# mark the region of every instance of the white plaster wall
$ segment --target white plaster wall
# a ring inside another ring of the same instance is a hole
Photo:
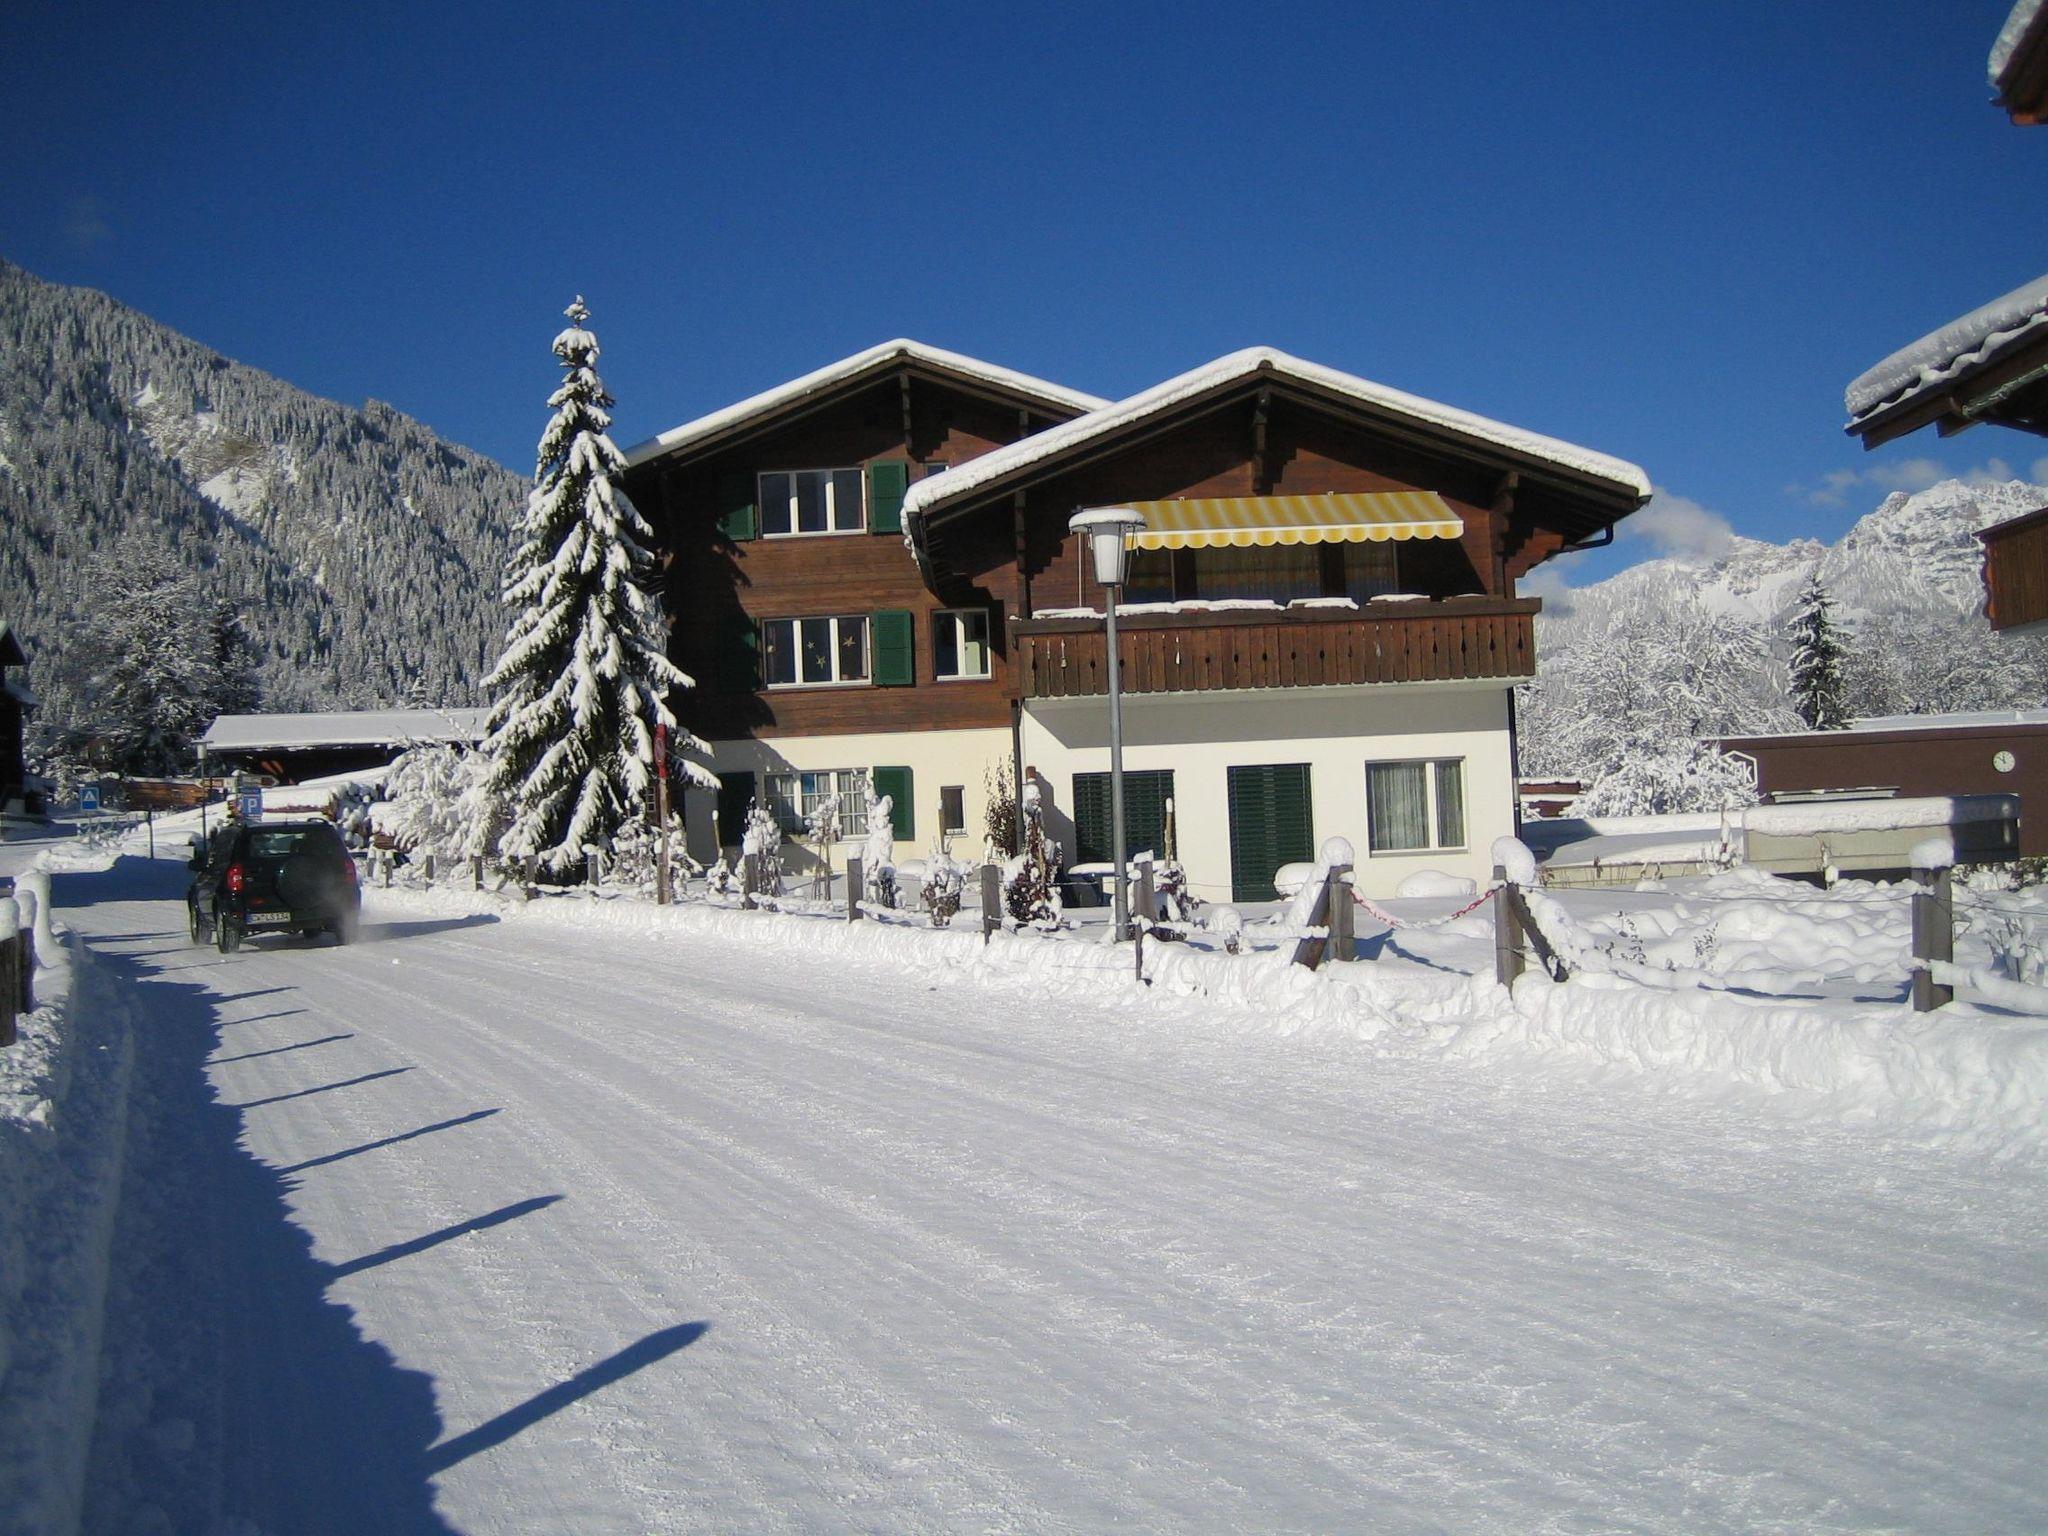
[[[709,766],[714,773],[729,770],[753,772],[759,790],[767,773],[788,770],[869,769],[879,766],[906,766],[912,770],[913,838],[896,844],[894,856],[898,861],[924,857],[938,841],[941,787],[963,785],[966,832],[951,839],[953,856],[979,855],[984,840],[985,812],[984,784],[992,765],[1009,781],[1012,735],[1006,728],[943,731],[858,734],[713,741]],[[713,833],[715,794],[692,790],[685,794],[685,816],[690,856],[707,863],[719,856]],[[739,842],[739,828],[725,828],[722,835],[729,846]],[[857,851],[858,838],[841,842],[840,852]]]
[[[1368,896],[1388,897],[1408,874],[1424,867],[1483,881],[1491,875],[1490,844],[1513,830],[1514,785],[1509,742],[1509,690],[1490,683],[1364,687],[1126,697],[1123,707],[1126,770],[1173,770],[1179,854],[1198,895],[1212,902],[1232,899],[1226,769],[1235,765],[1309,763],[1314,839],[1344,835],[1356,848],[1358,888]],[[1367,848],[1365,763],[1402,758],[1464,758],[1467,844],[1463,850],[1372,855]],[[1040,701],[1025,708],[1022,739],[1024,763],[1041,779],[1052,830],[1072,850],[1072,776],[1109,769],[1107,699]]]

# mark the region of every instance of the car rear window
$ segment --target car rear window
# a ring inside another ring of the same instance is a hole
[[[331,840],[320,831],[309,829],[281,829],[272,831],[256,830],[249,833],[249,851],[252,857],[267,858],[284,858],[306,848],[322,849],[331,847]]]

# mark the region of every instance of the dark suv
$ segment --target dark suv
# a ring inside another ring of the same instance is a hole
[[[191,936],[195,944],[214,939],[222,953],[233,953],[249,930],[295,931],[309,937],[330,930],[345,945],[357,936],[361,898],[356,867],[335,825],[322,819],[224,827],[190,863],[196,874],[187,894]]]

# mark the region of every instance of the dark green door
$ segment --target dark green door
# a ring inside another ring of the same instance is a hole
[[[1309,764],[1236,766],[1228,769],[1228,792],[1232,870],[1232,900],[1240,902],[1272,901],[1279,897],[1272,878],[1284,863],[1309,861],[1314,857]]]

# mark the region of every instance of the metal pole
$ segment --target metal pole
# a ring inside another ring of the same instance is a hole
[[[1116,614],[1117,590],[1114,586],[1105,586],[1111,769],[1112,833],[1115,874],[1113,920],[1118,941],[1127,936],[1129,925],[1129,905],[1127,888],[1119,664]]]

